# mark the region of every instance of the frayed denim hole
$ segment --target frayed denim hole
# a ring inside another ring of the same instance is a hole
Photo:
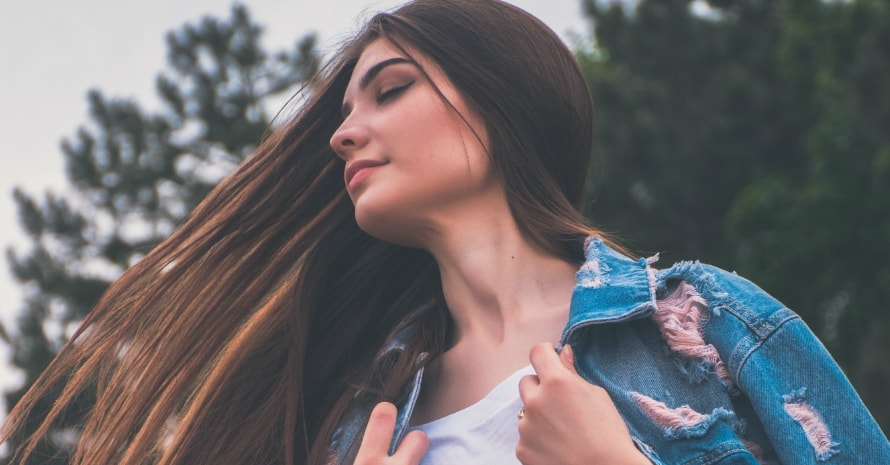
[[[732,386],[731,377],[715,347],[704,341],[702,328],[707,321],[709,310],[708,304],[693,286],[683,281],[679,281],[672,289],[668,289],[663,298],[656,301],[656,311],[652,316],[669,347],[678,354],[692,360],[701,365],[701,370],[713,371],[726,386]],[[681,371],[692,374],[691,380],[697,380],[696,370],[687,368]]]
[[[782,396],[785,412],[801,426],[807,439],[813,447],[818,461],[825,461],[839,452],[838,448],[839,444],[832,441],[830,432],[818,412],[806,400],[806,387],[802,387]]]
[[[631,396],[637,404],[653,421],[655,425],[659,427],[667,439],[689,438],[703,436],[712,425],[721,420],[731,423],[736,420],[735,413],[722,407],[717,407],[708,414],[699,413],[686,404],[676,408],[670,408],[666,404],[639,393],[631,392]]]

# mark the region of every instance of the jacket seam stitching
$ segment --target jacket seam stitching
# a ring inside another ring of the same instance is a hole
[[[759,339],[757,343],[752,345],[741,357],[739,361],[737,370],[735,370],[737,383],[741,384],[741,373],[745,365],[752,355],[759,350],[782,329],[783,329],[785,325],[793,321],[800,321],[800,317],[797,315],[792,313],[787,317],[780,321],[772,331],[766,337]]]
[[[687,461],[681,465],[707,465],[714,464],[723,459],[731,455],[742,453],[750,453],[746,448],[733,444],[727,444],[723,446],[718,446],[718,449],[709,452],[703,455]],[[719,449],[719,447],[724,447],[727,449],[722,451],[716,456],[710,456]]]

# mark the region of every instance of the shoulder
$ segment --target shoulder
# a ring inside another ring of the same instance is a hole
[[[809,332],[798,315],[751,281],[733,272],[698,262],[680,262],[667,269],[656,272],[660,289],[667,291],[681,285],[693,289],[705,304],[705,308],[700,308],[700,323],[697,330],[703,341],[714,347],[736,379],[740,376],[739,371],[749,358],[771,340],[778,341],[774,336],[783,333],[782,329],[799,328],[793,331]],[[784,350],[791,349],[788,345],[782,343],[775,347]]]
[[[697,261],[680,261],[667,268],[659,269],[655,266],[659,259],[658,255],[646,258],[632,259],[609,247],[597,238],[589,238],[585,246],[586,261],[577,274],[576,292],[582,291],[596,292],[596,301],[610,303],[619,300],[627,307],[647,307],[655,311],[656,301],[679,282],[684,282],[692,286],[708,303],[711,308],[724,308],[736,309],[741,313],[753,313],[763,317],[787,310],[783,304],[753,282],[731,271]],[[619,295],[620,299],[603,299],[613,293]]]
[[[734,272],[696,261],[684,261],[675,264],[669,268],[656,271],[658,289],[666,288],[673,282],[683,281],[694,287],[699,294],[708,302],[708,306],[714,311],[726,310],[745,320],[770,319],[774,317],[787,317],[794,316],[786,306],[756,284]]]
[[[590,238],[585,245],[586,261],[579,271],[573,297],[570,323],[587,322],[602,323],[624,321],[651,316],[665,307],[663,300],[680,286],[693,292],[697,298],[695,308],[699,308],[701,303],[707,304],[697,319],[705,326],[712,318],[725,319],[724,324],[737,326],[731,333],[738,337],[746,328],[755,338],[763,339],[786,322],[799,317],[783,304],[751,281],[731,271],[696,261],[682,261],[662,270],[655,267],[659,257],[632,259],[612,249],[596,238]]]

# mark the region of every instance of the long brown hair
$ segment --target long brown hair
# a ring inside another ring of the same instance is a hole
[[[585,193],[593,141],[593,108],[584,77],[570,52],[547,26],[522,10],[497,0],[416,0],[389,14],[379,14],[333,58],[293,121],[274,133],[197,207],[186,224],[123,275],[110,288],[64,348],[11,413],[1,438],[13,437],[32,421],[40,425],[34,436],[18,439],[15,459],[23,462],[53,428],[74,423],[81,433],[71,463],[173,464],[250,463],[272,464],[327,463],[334,432],[355,396],[369,392],[380,400],[395,400],[423,352],[436,356],[444,350],[449,320],[435,263],[426,251],[390,245],[360,231],[342,182],[343,163],[327,144],[340,123],[341,100],[354,66],[366,44],[381,37],[424,54],[437,63],[485,123],[492,165],[503,181],[513,214],[523,233],[552,255],[580,263],[584,236],[597,233],[578,211]],[[372,365],[393,334],[412,327],[412,335],[396,360],[388,362],[387,379],[375,378]],[[61,395],[45,415],[37,419],[39,402],[61,385]],[[92,408],[84,414],[71,409],[82,397],[91,397]]]

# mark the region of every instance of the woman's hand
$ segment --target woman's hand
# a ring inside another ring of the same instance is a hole
[[[524,404],[524,409],[519,422],[519,439],[516,451],[517,458],[525,465],[541,465],[562,464],[566,465],[615,464],[652,464],[636,447],[630,436],[628,429],[607,392],[599,386],[592,385],[577,374],[574,367],[572,349],[567,344],[558,355],[551,344],[544,343],[534,346],[530,353],[530,361],[537,374],[523,377],[519,383],[520,396]]]
[[[383,402],[376,405],[372,411],[354,464],[359,465],[418,465],[429,446],[429,441],[426,435],[420,431],[412,431],[407,434],[393,455],[389,456],[388,451],[394,432],[397,415],[397,408],[391,403]]]

